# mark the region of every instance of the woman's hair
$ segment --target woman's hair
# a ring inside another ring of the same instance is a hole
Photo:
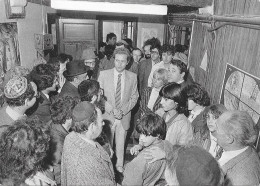
[[[168,71],[166,69],[160,68],[156,70],[155,70],[153,74],[153,77],[159,76],[159,80],[160,78],[164,83],[165,84],[169,83],[168,82]]]
[[[209,113],[213,115],[214,119],[218,119],[220,115],[227,111],[226,107],[224,105],[220,104],[215,104],[213,105],[212,105],[208,107],[208,111],[207,114],[209,114]]]
[[[79,101],[75,98],[68,96],[64,96],[66,97],[60,97],[57,99],[55,101],[50,107],[51,115],[52,120],[54,124],[63,124],[65,123],[67,119],[71,119],[72,117],[72,113],[73,109],[76,105],[78,102]]]
[[[148,136],[150,135],[154,137],[158,137],[160,139],[165,139],[166,131],[166,125],[164,120],[158,115],[154,113],[150,112],[143,116],[139,122],[136,127],[137,132]]]
[[[21,106],[25,104],[25,100],[28,99],[28,100],[32,100],[33,96],[34,98],[35,92],[36,91],[34,91],[32,86],[31,84],[27,79],[27,83],[28,82],[26,91],[20,96],[16,98],[9,98],[5,97],[6,103],[10,106],[15,106],[13,107]]]
[[[50,138],[49,133],[49,129],[46,124],[44,124],[36,117],[33,118],[20,120],[15,121],[13,125],[11,125],[3,132],[1,136],[0,147],[0,178],[1,182],[4,180],[11,180],[18,185],[23,182],[27,178],[42,169],[44,162],[49,146],[49,140]]]
[[[187,100],[182,91],[181,90],[181,85],[178,84],[174,82],[172,82],[162,87],[162,89],[160,91],[159,95],[165,98],[173,100],[177,105],[176,111],[180,114],[186,114],[188,110],[187,105]]]
[[[38,91],[41,91],[46,89],[52,86],[53,86],[54,81],[55,79],[55,75],[51,66],[47,64],[40,64],[35,67],[34,68],[30,74],[30,76],[33,82],[37,85]]]
[[[210,100],[209,96],[207,92],[203,87],[196,83],[193,84],[189,85],[184,89],[184,90],[186,94],[188,99],[192,100],[196,103],[201,106],[209,106],[210,104]]]

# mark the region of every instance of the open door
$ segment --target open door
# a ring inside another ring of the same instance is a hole
[[[74,60],[75,59],[80,59],[83,50],[88,47],[93,48],[93,50],[97,50],[98,44],[98,22],[97,20],[77,19],[64,19],[60,18],[59,21],[59,25],[60,47],[60,52],[61,52],[72,55]]]

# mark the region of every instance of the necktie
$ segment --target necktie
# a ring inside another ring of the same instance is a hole
[[[118,79],[116,89],[115,101],[115,105],[117,109],[120,109],[121,103],[121,78],[122,74],[118,74]]]

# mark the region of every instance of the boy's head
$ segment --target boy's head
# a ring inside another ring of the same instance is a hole
[[[216,121],[220,116],[221,115],[228,110],[226,108],[224,105],[220,104],[215,104],[208,107],[208,111],[206,115],[207,123],[208,127],[211,132],[214,132],[216,129]]]
[[[171,60],[170,73],[168,75],[168,81],[171,82],[175,82],[177,83],[184,80],[185,81],[186,81],[188,72],[187,65],[181,61],[179,60]]]
[[[115,45],[116,43],[117,38],[115,34],[113,33],[109,33],[108,35],[107,33],[106,41],[108,45]]]
[[[165,44],[165,45],[162,46],[161,51],[162,57],[162,61],[167,64],[171,62],[172,58],[174,55],[174,47],[170,45]]]
[[[125,70],[126,66],[130,60],[130,53],[128,49],[124,48],[117,48],[116,50],[115,48],[114,55],[115,59],[114,61],[115,65],[115,69],[120,73],[121,73]]]
[[[151,112],[143,116],[140,121],[136,127],[137,132],[141,134],[139,140],[142,145],[146,147],[150,146],[151,145],[158,140],[163,139],[165,138],[166,132],[166,125],[164,120],[158,115]]]
[[[81,82],[78,87],[78,91],[81,99],[81,101],[88,101],[92,103],[96,103],[94,102],[99,101],[102,93],[99,82],[95,80],[85,80]]]

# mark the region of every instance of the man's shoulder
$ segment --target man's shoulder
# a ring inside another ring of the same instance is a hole
[[[137,77],[137,74],[128,70],[125,70],[126,75],[133,77]]]
[[[105,75],[113,73],[114,68],[110,69],[108,69],[106,70],[100,71],[100,75],[104,74]]]

